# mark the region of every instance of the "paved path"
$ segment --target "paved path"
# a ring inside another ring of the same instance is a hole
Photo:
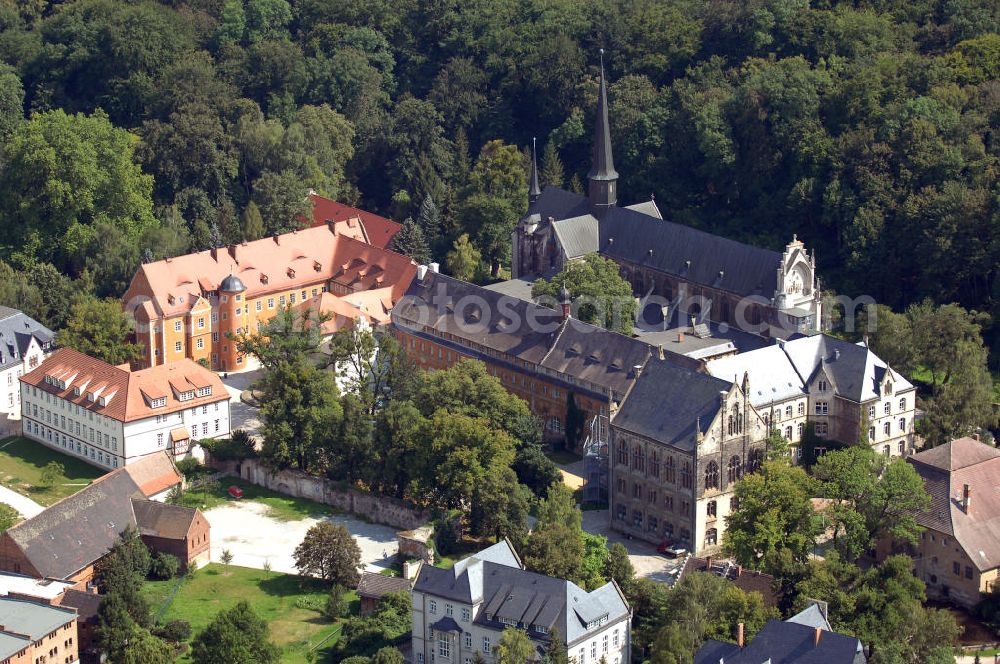
[[[45,508],[31,499],[16,492],[4,486],[0,486],[0,503],[6,503],[18,511],[24,518],[31,518],[42,512]]]
[[[261,503],[244,500],[230,503],[206,511],[205,515],[211,526],[211,560],[218,563],[225,548],[233,554],[233,564],[262,570],[266,561],[275,572],[297,573],[293,559],[293,551],[303,539],[307,530],[322,519],[311,517],[293,521],[280,521],[267,515],[268,507]],[[377,572],[388,566],[397,549],[395,530],[387,526],[367,523],[347,515],[337,515],[325,518],[345,526],[351,532],[361,551],[361,561],[367,570]]]
[[[258,408],[248,405],[240,400],[240,396],[243,391],[250,388],[255,381],[261,377],[263,370],[258,369],[239,373],[230,373],[222,380],[231,397],[231,422],[230,427],[232,431],[242,429],[254,436],[258,435],[258,430],[261,425]]]
[[[669,559],[658,553],[653,545],[634,539],[627,539],[620,534],[610,530],[609,510],[592,510],[583,512],[582,527],[586,532],[607,536],[609,546],[616,542],[622,543],[630,553],[629,557],[638,578],[648,578],[655,581],[671,583],[676,579],[675,573],[684,559]]]

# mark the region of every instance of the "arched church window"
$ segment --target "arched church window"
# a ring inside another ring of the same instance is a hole
[[[728,483],[732,484],[739,480],[742,476],[742,459],[737,455],[735,455],[730,458],[728,465]]]
[[[705,489],[717,489],[719,484],[719,470],[718,465],[715,461],[711,461],[706,467],[705,472]]]

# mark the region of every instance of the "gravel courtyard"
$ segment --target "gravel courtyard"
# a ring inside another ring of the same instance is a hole
[[[294,549],[301,542],[309,528],[321,520],[316,518],[308,518],[292,521],[281,521],[267,515],[268,506],[250,501],[241,501],[210,509],[204,513],[211,526],[211,560],[218,563],[225,548],[233,554],[233,565],[262,569],[269,561],[272,571],[297,574],[293,560]],[[377,572],[387,566],[391,557],[396,553],[397,547],[394,528],[368,523],[349,516],[337,515],[326,519],[345,526],[353,535],[361,550],[361,559],[366,569]]]

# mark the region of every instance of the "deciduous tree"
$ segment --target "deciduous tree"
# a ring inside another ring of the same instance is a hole
[[[304,539],[296,548],[293,556],[297,569],[303,574],[333,581],[347,587],[355,587],[360,577],[360,549],[348,530],[341,525],[323,521],[313,526],[308,530]]]
[[[127,341],[132,331],[132,323],[122,308],[120,302],[111,299],[103,300],[85,295],[72,305],[70,316],[65,327],[57,333],[57,343],[62,346],[71,348],[114,365],[126,363],[142,356],[142,346]]]
[[[197,664],[242,664],[246,662],[258,662],[262,664],[276,664],[280,656],[280,649],[269,640],[267,623],[256,614],[247,601],[240,601],[230,609],[220,611],[208,626],[196,636],[192,643],[192,660]]]
[[[558,307],[561,289],[565,286],[573,301],[573,315],[580,320],[604,327],[610,330],[631,334],[637,308],[631,287],[620,275],[617,263],[595,253],[585,256],[583,260],[568,263],[564,269],[547,281],[539,279],[532,287],[532,298],[546,297],[549,306]]]

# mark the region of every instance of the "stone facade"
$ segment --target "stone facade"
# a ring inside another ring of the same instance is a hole
[[[325,478],[315,477],[293,470],[273,471],[264,467],[258,460],[250,459],[239,463],[239,476],[252,483],[291,496],[309,499],[364,518],[373,522],[403,529],[414,529],[428,522],[431,516],[429,512],[409,506],[394,498],[367,494],[342,486]]]

